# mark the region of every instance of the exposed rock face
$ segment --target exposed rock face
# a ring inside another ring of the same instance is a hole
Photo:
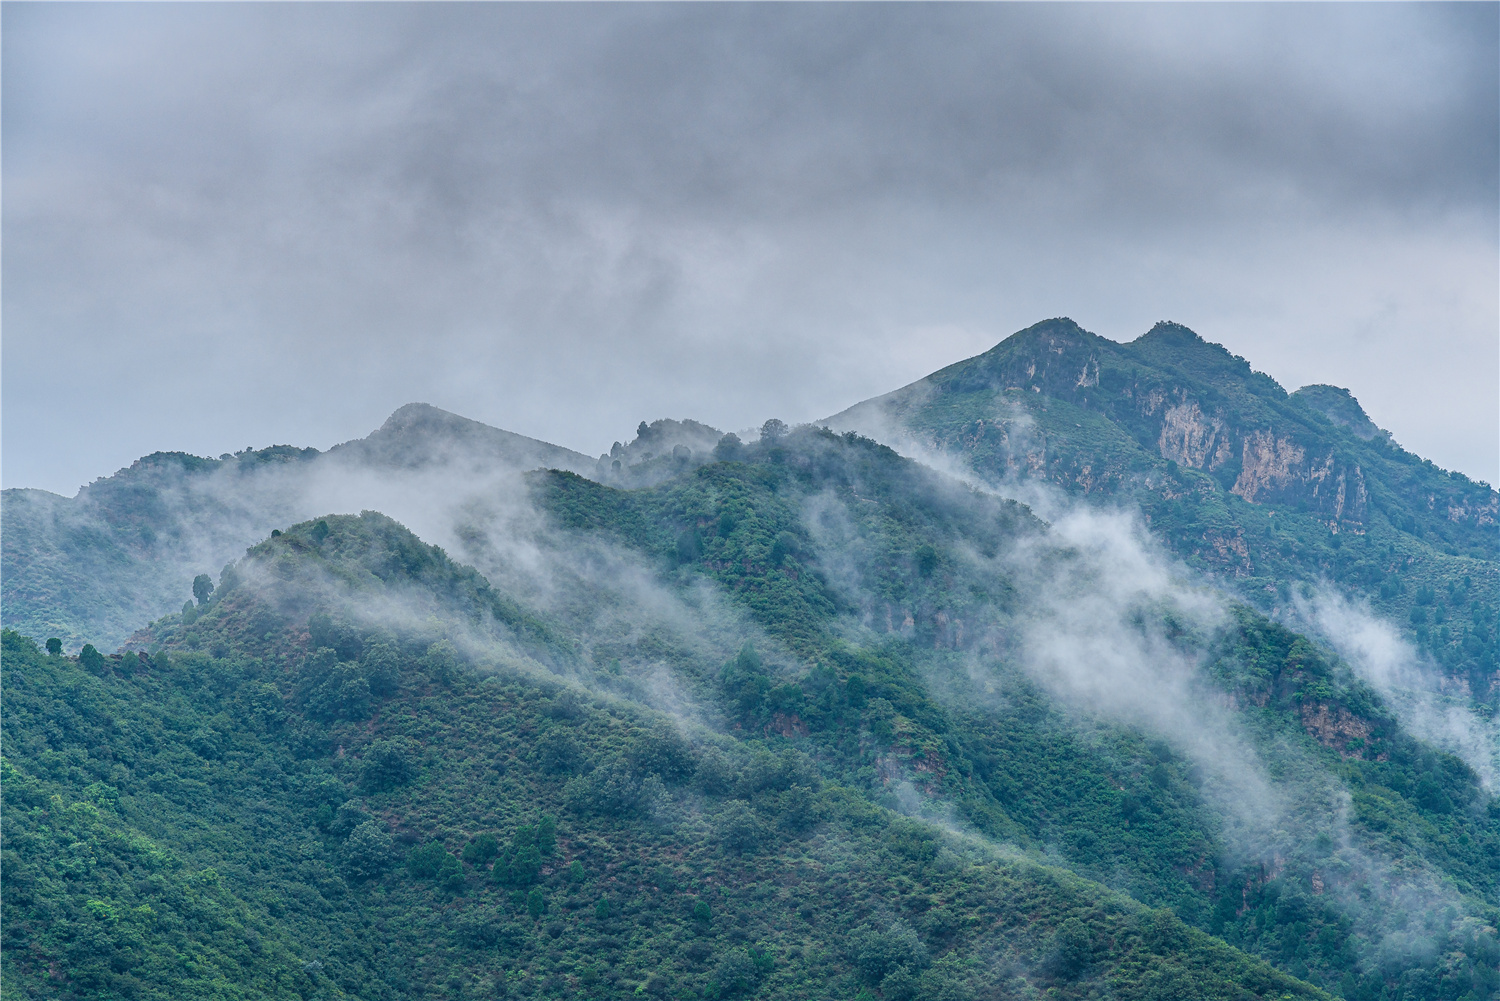
[[[1335,749],[1344,757],[1362,757],[1372,730],[1370,722],[1355,715],[1343,706],[1330,706],[1323,703],[1306,703],[1300,708],[1304,729],[1322,744]]]
[[[1253,504],[1259,495],[1283,491],[1297,480],[1308,478],[1305,469],[1306,452],[1289,437],[1276,435],[1269,431],[1256,431],[1246,435],[1243,445],[1241,473],[1230,491]]]
[[[1160,454],[1165,458],[1191,468],[1215,470],[1225,464],[1233,455],[1233,447],[1222,420],[1217,417],[1205,417],[1197,401],[1189,400],[1166,409],[1163,418],[1163,423],[1158,442]]]
[[[1277,435],[1270,431],[1253,431],[1244,438],[1240,473],[1231,491],[1248,502],[1306,503],[1309,509],[1326,520],[1331,530],[1337,532],[1343,527],[1359,533],[1367,517],[1368,493],[1361,467],[1357,464],[1341,462],[1332,452],[1310,462],[1303,446],[1288,435]]]

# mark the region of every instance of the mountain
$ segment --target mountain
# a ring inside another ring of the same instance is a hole
[[[597,462],[576,452],[472,421],[418,402],[401,408],[369,436],[320,451],[287,446],[253,449],[213,459],[178,453],[154,453],[66,498],[40,490],[6,489],[0,495],[1,619],[5,625],[37,637],[59,637],[71,651],[88,641],[112,650],[143,623],[180,607],[196,574],[216,572],[275,527],[334,509],[351,510],[388,503],[394,485],[420,483],[434,489],[434,478],[479,484],[537,467],[593,472]]]
[[[1496,702],[1496,620],[1500,603],[1500,493],[1407,452],[1374,425],[1348,390],[1312,385],[1290,394],[1238,357],[1178,324],[1162,323],[1127,345],[1106,340],[1064,318],[1045,321],[1014,334],[989,351],[820,422],[835,429],[852,429],[905,448],[951,456],[990,484],[1045,483],[1070,497],[1139,507],[1155,533],[1191,566],[1204,569],[1261,609],[1277,615],[1292,609],[1295,585],[1333,585],[1396,624],[1464,691],[1493,706]]]
[[[1488,557],[1442,552],[1425,521],[1386,532],[1387,467],[1341,451],[1365,479],[1364,535],[1303,499],[1233,493],[1241,478],[1147,451],[1148,432],[1037,388],[957,477],[931,431],[925,465],[857,433],[768,422],[753,442],[685,420],[645,423],[632,443],[561,469],[524,440],[427,408],[405,408],[361,444],[320,453],[283,447],[216,460],[155,456],[90,487],[67,533],[15,538],[7,506],[5,556],[31,573],[32,615],[107,618],[68,588],[97,570],[108,617],[129,618],[130,585],[177,580],[159,612],[139,616],[115,654],[99,632],[75,654],[7,627],[0,645],[4,880],[0,996],[14,998],[340,997],[351,998],[1227,998],[1466,999],[1500,995],[1500,812],[1488,702],[1435,690],[1425,702],[1361,657],[1397,635],[1359,603],[1361,539],[1409,546],[1403,587],[1425,558],[1483,568]],[[1320,530],[1327,549],[1276,551],[1297,587],[1275,597],[1185,543],[1270,512],[1287,536]],[[916,448],[908,428],[1009,402],[1002,390],[925,388],[867,406],[902,449]],[[1341,448],[1382,447],[1346,393],[1319,389],[1273,400]],[[1230,427],[1233,379],[1209,380],[1213,350],[1178,335],[1172,368],[1208,422]],[[1468,615],[1464,644],[1495,643],[1475,570],[1465,592],[1428,586],[1429,636]],[[1350,652],[1296,616],[1324,629],[1339,614],[1365,645]],[[1098,447],[1104,487],[1062,475]],[[982,463],[1011,454],[1030,480]],[[1098,347],[1101,386],[1123,364]]]
[[[462,464],[485,469],[500,467],[522,469],[553,468],[592,473],[596,463],[578,452],[473,421],[423,403],[412,403],[399,408],[369,436],[331,447],[327,454],[353,466],[377,469],[413,469],[436,465]]]

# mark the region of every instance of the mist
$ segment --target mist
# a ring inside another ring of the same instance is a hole
[[[1474,771],[1487,791],[1494,795],[1500,782],[1500,719],[1483,717],[1474,710],[1466,682],[1448,677],[1403,637],[1391,623],[1374,615],[1366,602],[1345,597],[1329,586],[1316,590],[1310,598],[1296,593],[1293,608],[1296,624],[1323,638],[1382,696],[1406,728],[1421,739],[1457,756]]]

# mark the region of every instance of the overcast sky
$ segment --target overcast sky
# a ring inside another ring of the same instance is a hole
[[[1400,442],[1448,468],[1500,482],[1497,5],[592,5],[6,4],[3,23],[3,483],[68,493],[154,449],[212,454],[281,442],[322,447],[368,433],[399,405],[417,400],[596,455],[654,417],[692,417],[726,429],[823,417],[982,350],[1035,321],[1064,314],[1110,339],[1131,340],[1162,318],[1183,322],[1292,388],[1315,381],[1348,387]]]

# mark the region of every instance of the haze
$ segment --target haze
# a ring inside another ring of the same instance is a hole
[[[1316,381],[1347,387],[1406,448],[1490,483],[1500,482],[1500,290],[1497,5],[877,5],[3,5],[3,483],[66,493],[159,448],[210,454],[281,442],[322,447],[365,434],[412,399],[596,455],[654,417],[691,417],[726,429],[823,417],[980,351],[1031,322],[1061,314],[1118,341],[1172,318],[1242,355],[1290,389]]]

